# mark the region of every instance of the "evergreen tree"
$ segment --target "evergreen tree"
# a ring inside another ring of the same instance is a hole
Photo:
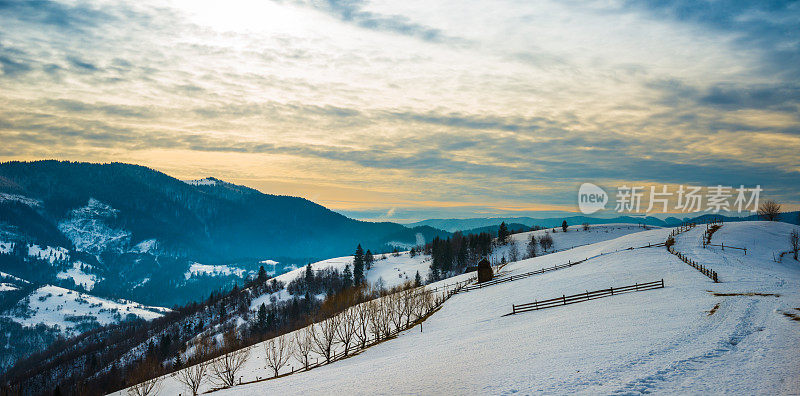
[[[310,294],[313,290],[314,292],[314,275],[312,265],[309,263],[306,267],[305,275],[306,291]]]
[[[257,315],[256,329],[259,334],[264,334],[267,329],[267,322],[268,318],[267,309],[265,303],[262,303],[259,307]]]
[[[417,287],[421,286],[422,284],[421,276],[420,275],[419,271],[417,271],[415,277],[414,286]]]
[[[259,283],[262,283],[266,281],[267,279],[267,274],[263,265],[261,265],[259,270],[257,279]]]
[[[416,256],[416,248],[414,247],[412,247],[409,254],[410,254],[410,258],[411,256],[412,258]]]
[[[370,269],[375,260],[373,255],[371,251],[368,249],[365,254],[364,257],[364,261],[366,269],[366,271]]]
[[[507,242],[508,238],[510,235],[510,233],[505,222],[501,222],[501,225],[499,226],[498,233],[498,239],[500,243],[501,244],[505,245]]]
[[[346,265],[342,273],[343,283],[342,285],[343,289],[349,289],[353,284],[353,275],[349,265]]]
[[[568,224],[567,224],[566,220],[564,220],[561,227],[562,227],[563,232],[567,232],[568,228]]]
[[[354,257],[353,264],[353,277],[355,285],[359,285],[364,282],[364,268],[365,262],[364,257],[364,253],[363,249],[360,244],[357,247]]]

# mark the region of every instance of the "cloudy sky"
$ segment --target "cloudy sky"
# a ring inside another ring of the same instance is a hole
[[[635,184],[763,186],[765,195],[797,209],[800,202],[800,3],[773,1],[508,1],[432,0],[376,1],[344,0],[251,1],[63,2],[0,0],[0,160],[63,159],[100,162],[119,161],[143,164],[183,179],[213,176],[273,193],[302,196],[355,217],[399,221],[430,217],[465,217],[528,213],[539,210],[576,210],[576,191],[583,181],[608,187]]]

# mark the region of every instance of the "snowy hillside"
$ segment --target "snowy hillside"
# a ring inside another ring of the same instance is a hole
[[[493,252],[490,258],[493,262],[500,262],[504,256],[507,261],[512,255],[510,250],[516,246],[517,252],[517,257],[525,257],[527,245],[532,236],[539,238],[546,234],[550,235],[553,240],[553,246],[546,251],[538,250],[536,254],[540,255],[570,249],[576,247],[608,240],[645,230],[642,226],[631,224],[606,224],[602,225],[591,225],[587,231],[580,225],[569,226],[567,232],[563,232],[562,228],[548,229],[520,233],[511,235],[511,244],[500,247]],[[661,228],[649,225],[647,229]]]
[[[455,295],[419,329],[402,332],[398,337],[368,348],[356,356],[308,371],[222,390],[214,394],[227,395],[294,394],[329,394],[334,390],[348,394],[491,394],[532,393],[637,394],[657,391],[682,394],[794,394],[800,387],[800,356],[795,351],[800,339],[800,323],[784,314],[800,314],[800,263],[785,255],[781,263],[772,260],[772,256],[788,249],[788,234],[793,226],[783,223],[747,222],[726,224],[713,237],[712,243],[748,247],[747,255],[735,249],[702,248],[703,225],[676,236],[675,249],[718,272],[723,283],[714,282],[661,247],[628,249],[664,242],[673,229],[649,230],[509,264],[503,269],[506,275],[520,274],[569,262],[587,260],[574,266]],[[514,304],[663,279],[666,288],[625,294],[508,316]],[[264,366],[264,345],[255,345],[241,379],[245,382],[273,376]],[[163,395],[187,392],[172,376],[163,382]],[[299,368],[297,360],[288,364]]]
[[[58,326],[59,330],[66,336],[74,335],[91,328],[118,322],[131,318],[138,318],[149,320],[159,317],[170,310],[165,308],[145,306],[137,303],[124,300],[114,301],[100,298],[56,286],[46,285],[36,289],[21,301],[18,305],[1,316],[12,320],[25,326],[33,327],[39,324],[44,324],[48,326]]]

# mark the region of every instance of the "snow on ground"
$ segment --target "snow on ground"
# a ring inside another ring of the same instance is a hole
[[[795,352],[800,339],[800,325],[780,313],[800,309],[800,263],[784,256],[783,264],[772,261],[772,251],[787,250],[790,225],[779,223],[744,222],[727,224],[715,234],[713,242],[748,246],[748,255],[736,250],[705,249],[698,242],[703,231],[698,227],[677,237],[676,249],[719,272],[723,284],[712,281],[662,248],[626,249],[664,241],[671,229],[656,229],[509,264],[504,270],[521,273],[594,256],[579,265],[456,295],[424,323],[422,333],[417,327],[348,359],[302,373],[216,392],[220,395],[305,394],[496,394],[529,393],[634,394],[657,392],[680,394],[796,394],[800,388],[800,356]],[[621,295],[510,316],[511,305],[587,291],[664,279],[667,288]],[[244,380],[271,376],[264,367],[263,344],[256,345],[243,375]],[[164,382],[165,395],[185,392],[173,378]],[[778,296],[760,296],[752,292]]]
[[[116,216],[118,211],[110,206],[91,197],[86,206],[72,210],[67,218],[58,224],[59,230],[67,236],[78,250],[94,253],[98,253],[110,247],[121,249],[130,242],[130,235],[128,231],[109,227],[105,221]]]
[[[100,280],[96,275],[83,272],[83,268],[86,264],[79,261],[75,261],[72,266],[64,271],[59,272],[56,277],[60,279],[72,279],[76,284],[81,285],[88,291],[89,291],[93,288],[95,283]]]
[[[31,198],[16,194],[0,193],[0,202],[12,201],[19,202],[32,207],[36,207],[41,205],[41,201]]]
[[[156,239],[150,239],[142,241],[133,247],[132,251],[139,253],[149,253],[153,251],[158,248],[158,243]]]
[[[128,315],[134,315],[143,319],[150,320],[162,316],[169,309],[158,307],[152,307],[125,300],[114,301],[92,296],[56,286],[46,285],[37,289],[28,296],[27,312],[23,315],[17,314],[13,316],[7,315],[5,316],[25,326],[34,326],[40,323],[50,326],[58,325],[60,329],[68,334],[81,331],[75,329],[82,323],[90,323],[96,320],[101,326],[125,320]]]
[[[526,257],[527,245],[532,235],[534,235],[538,238],[547,233],[551,235],[553,239],[553,247],[547,252],[543,252],[540,247],[536,254],[542,254],[564,250],[593,243],[609,240],[633,233],[641,232],[645,229],[638,225],[633,224],[613,223],[614,224],[595,225],[591,225],[589,230],[583,230],[583,227],[579,225],[569,226],[567,232],[563,232],[560,227],[556,228],[556,233],[551,229],[540,230],[521,233],[512,235],[511,238],[516,245],[518,253],[518,257]],[[492,260],[498,262],[504,257],[509,258],[511,246],[507,244],[495,250],[490,258]],[[648,226],[649,229],[656,229],[660,227]]]
[[[204,179],[190,180],[184,180],[184,183],[191,185],[197,186],[202,185],[217,185],[216,180],[215,180],[211,178],[202,178]]]
[[[0,254],[7,254],[9,253],[13,250],[14,244],[13,242],[8,242],[0,241]]]
[[[8,283],[0,283],[0,292],[4,291],[8,291],[19,290],[19,288],[12,284]]]
[[[243,277],[249,272],[240,268],[223,265],[207,265],[194,262],[184,275],[187,280],[196,275],[225,276],[234,275],[239,277]]]
[[[52,264],[57,261],[64,261],[69,260],[69,251],[62,247],[41,246],[36,244],[28,244],[28,255],[48,262]]]
[[[7,273],[0,271],[0,279],[6,278],[17,281],[27,283],[31,283],[23,279]]]

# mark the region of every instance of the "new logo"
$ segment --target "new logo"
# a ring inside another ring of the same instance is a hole
[[[580,211],[584,214],[592,214],[605,208],[605,206],[608,202],[608,196],[603,189],[591,183],[583,183],[580,187],[578,193],[578,202]]]

